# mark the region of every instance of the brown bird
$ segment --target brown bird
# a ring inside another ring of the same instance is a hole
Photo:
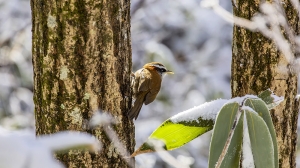
[[[131,120],[135,118],[136,121],[142,107],[143,103],[146,105],[154,101],[159,91],[160,91],[162,79],[164,74],[168,73],[173,74],[173,72],[169,70],[166,69],[164,65],[158,62],[152,62],[144,65],[142,69],[140,69],[134,73],[134,78],[132,82],[133,93],[133,97],[135,100],[132,107],[128,113],[129,117]]]

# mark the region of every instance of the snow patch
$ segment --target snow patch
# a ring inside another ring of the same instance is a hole
[[[242,106],[241,110],[246,110],[254,113],[257,114],[257,112],[255,110],[248,106]]]
[[[67,131],[63,131],[50,135],[44,135],[37,138],[38,141],[44,146],[52,150],[53,151],[55,151],[63,149],[68,149],[73,148],[77,146],[85,146],[91,151],[99,151],[100,149],[100,144],[96,138],[89,134],[83,132]]]
[[[243,103],[243,101],[249,98],[254,99],[258,99],[260,98],[255,95],[246,95],[242,97],[236,97],[229,100],[228,103],[234,103],[235,102],[241,104]]]
[[[276,104],[277,105],[281,103],[284,99],[284,96],[278,96],[274,94],[270,89],[267,89],[273,93],[271,95],[270,95],[273,99],[273,103],[271,104]]]
[[[246,115],[244,115],[243,130],[243,144],[242,148],[243,156],[242,167],[245,168],[255,168],[253,156],[252,152],[250,139],[249,134],[247,122],[246,117]]]
[[[0,168],[21,168],[25,167],[32,168],[63,168],[64,166],[53,157],[53,152],[58,150],[62,150],[74,148],[79,147],[85,147],[93,151],[98,151],[100,148],[100,142],[96,138],[89,134],[72,131],[66,131],[53,134],[40,136],[36,138],[34,131],[9,131],[5,129],[0,126]]]
[[[183,121],[199,121],[197,120],[200,116],[202,119],[209,120],[215,120],[216,116],[220,110],[223,105],[229,101],[225,99],[219,99],[209,102],[207,102],[199,106],[195,106],[195,107],[182,112],[170,118],[170,119],[173,123],[177,123]]]

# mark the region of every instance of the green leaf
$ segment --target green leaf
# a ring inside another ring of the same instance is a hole
[[[255,167],[258,168],[263,168],[268,167],[272,168],[275,167],[274,149],[271,135],[267,125],[263,119],[257,113],[248,111],[249,110],[245,110],[247,122],[249,133],[251,143],[251,147],[254,160]]]
[[[235,168],[239,167],[240,163],[240,159],[242,146],[243,134],[243,118],[244,114],[243,112],[234,131],[234,133],[230,143],[230,145],[220,167],[223,168]]]
[[[266,90],[264,91],[257,96],[262,99],[266,104],[270,104],[273,103],[273,98],[270,96],[274,93],[273,92],[269,90]]]
[[[217,117],[212,136],[212,139],[210,144],[209,163],[209,168],[214,168],[221,154],[233,125],[236,115],[238,111],[239,105],[238,103],[231,103],[224,105],[220,111]],[[229,163],[229,159],[227,159],[227,162],[223,165],[232,164],[230,163]],[[236,136],[238,136],[239,132],[237,132]],[[241,128],[239,127],[238,131]]]
[[[269,90],[266,90],[259,94],[258,97],[262,99],[262,101],[264,101],[266,105],[269,108],[267,109],[272,109],[278,105],[280,104],[280,101],[281,103],[284,99],[283,97],[279,97],[275,95],[272,91],[268,89]]]
[[[270,114],[270,113],[266,105],[262,100],[258,99],[247,99],[244,105],[247,106],[251,107],[254,111],[258,113],[258,115],[262,117],[262,118],[266,124],[270,133],[272,140],[272,142],[274,150],[274,154],[275,168],[277,168],[279,167],[278,158],[278,151],[276,135],[272,120]]]

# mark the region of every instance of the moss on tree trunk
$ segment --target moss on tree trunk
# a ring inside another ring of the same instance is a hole
[[[271,111],[271,113],[277,136],[279,152],[279,166],[283,168],[290,167],[296,167],[295,159],[296,151],[297,133],[298,103],[295,99],[297,92],[297,75],[281,71],[280,67],[288,68],[288,63],[282,53],[278,51],[274,43],[257,32],[252,32],[246,29],[240,27],[234,26],[233,37],[233,44],[232,49],[233,53],[232,58],[232,77],[231,84],[233,97],[240,96],[247,94],[257,94],[269,88],[279,96],[284,96],[284,101],[275,109]],[[233,12],[236,16],[248,19],[251,19],[255,13],[259,12],[259,5],[260,1],[244,0],[239,0],[237,1],[233,1]],[[298,34],[298,15],[288,0],[282,2],[284,10],[287,13],[289,25],[297,32],[294,33]]]
[[[49,134],[64,130],[70,130],[85,131],[93,134],[103,143],[103,147],[100,153],[92,154],[88,152],[71,151],[67,154],[58,156],[68,167],[129,167],[118,153],[101,128],[94,129],[90,128],[88,122],[94,112],[100,109],[113,115],[117,122],[114,127],[121,141],[129,152],[133,152],[134,146],[134,130],[132,122],[127,119],[127,112],[131,105],[130,88],[131,58],[130,23],[130,0],[112,0],[108,1],[80,0],[74,1],[68,0],[64,1],[60,0],[55,1],[51,0],[31,0],[33,43],[32,49],[33,53],[34,79],[34,95],[36,122],[36,131],[37,135],[44,134]]]

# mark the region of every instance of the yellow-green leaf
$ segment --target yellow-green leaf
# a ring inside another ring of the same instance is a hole
[[[140,146],[138,150],[134,152],[131,156],[133,157],[139,154],[151,152],[155,151],[150,142],[154,140],[158,140],[164,143],[164,150],[172,150],[182,146],[208,131],[212,130],[216,116],[222,107],[228,100],[219,99],[214,101],[205,103],[178,114],[174,116],[162,123],[149,137],[147,142]]]
[[[136,156],[136,155],[144,153],[153,152],[155,151],[151,144],[148,143],[149,141],[154,140],[159,140],[163,142],[165,144],[164,149],[168,150],[172,150],[176,148],[180,147],[196,138],[197,137],[205,133],[213,128],[214,120],[210,119],[207,120],[200,118],[197,119],[199,120],[187,122],[182,121],[182,122],[175,123],[169,119],[166,121],[153,132],[148,139],[148,141],[142,145],[139,149],[132,154],[132,157]]]

